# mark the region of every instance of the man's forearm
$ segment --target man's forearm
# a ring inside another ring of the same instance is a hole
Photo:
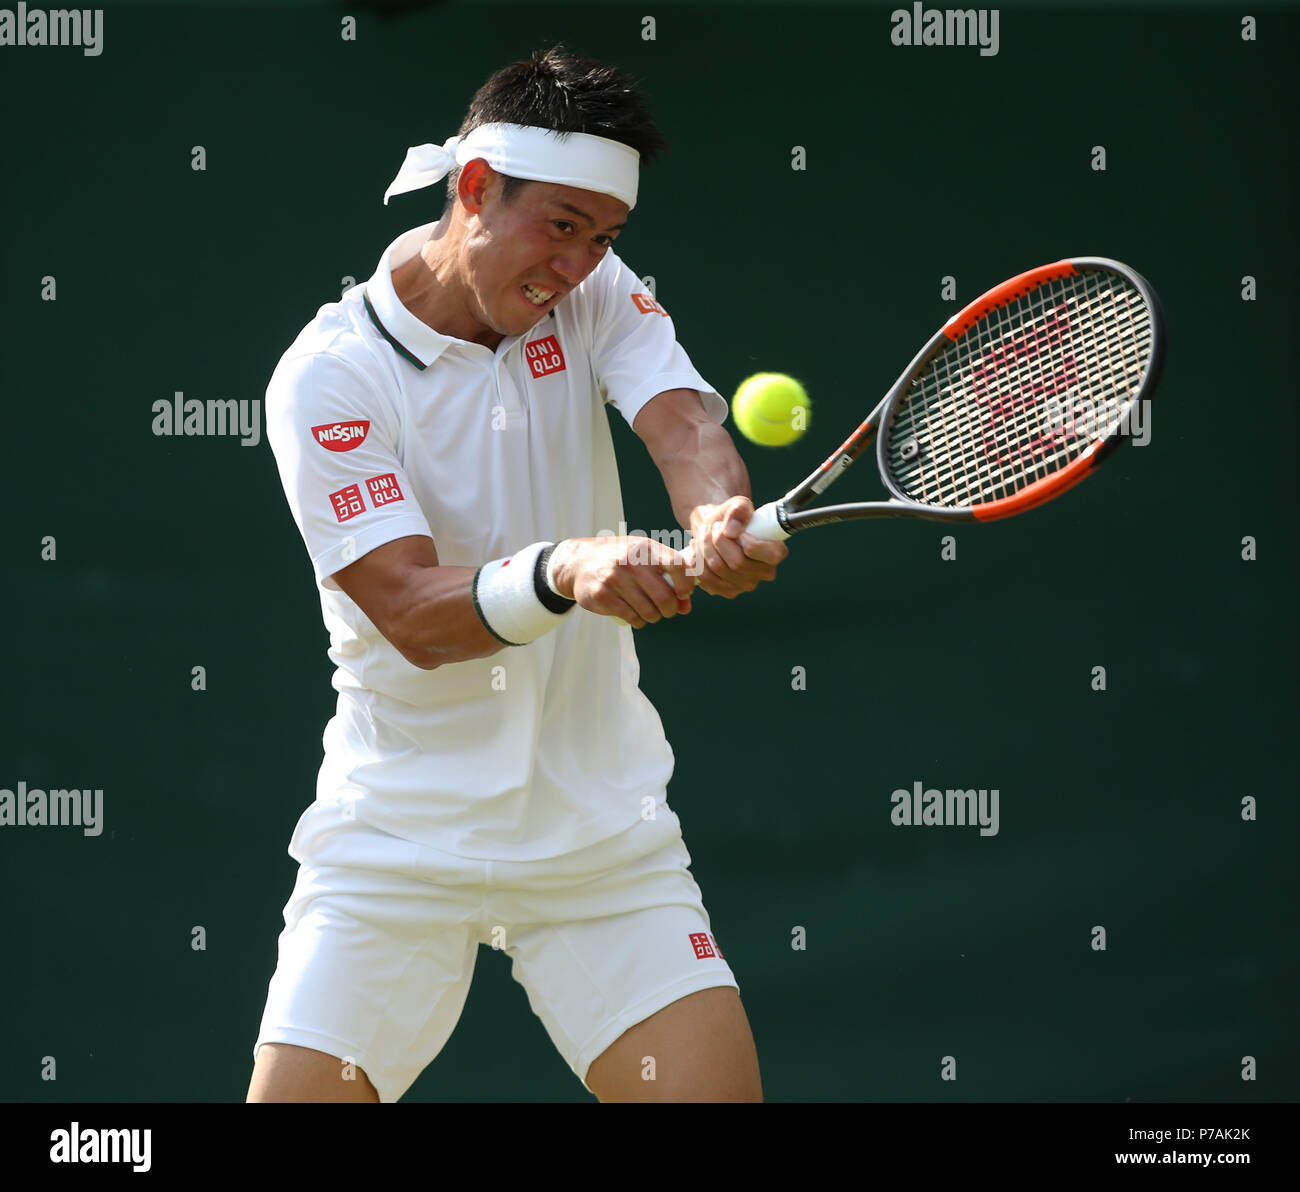
[[[701,505],[717,505],[737,495],[751,496],[747,470],[729,434],[722,426],[710,420],[690,425],[674,449],[656,460],[672,504],[674,514],[682,528],[691,529],[691,511]]]
[[[706,592],[731,598],[754,589],[758,582],[774,579],[775,567],[788,552],[783,543],[758,542],[742,545],[744,527],[753,511],[748,473],[728,432],[705,413],[698,391],[672,390],[661,393],[644,406],[633,427],[646,444],[660,472],[679,523],[691,533],[695,548],[694,564],[689,572]]]

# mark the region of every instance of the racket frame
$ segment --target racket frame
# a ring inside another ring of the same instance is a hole
[[[947,522],[991,521],[1023,512],[1053,499],[1082,480],[1129,436],[1121,431],[1122,418],[1065,467],[1011,496],[975,506],[949,507],[927,505],[910,500],[894,483],[886,455],[888,439],[878,433],[882,425],[888,425],[894,408],[935,356],[947,350],[982,317],[1050,281],[1095,269],[1117,274],[1139,291],[1150,319],[1151,353],[1139,390],[1128,409],[1152,397],[1163,370],[1165,347],[1164,313],[1158,298],[1147,280],[1124,263],[1101,257],[1068,258],[1018,274],[981,295],[949,318],[921,349],[871,413],[826,461],[771,506],[776,524],[786,537],[800,530],[840,521],[895,517]],[[852,503],[807,509],[812,500],[826,491],[874,442],[881,479],[891,494],[889,501]]]

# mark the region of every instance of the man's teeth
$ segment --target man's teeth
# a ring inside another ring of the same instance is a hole
[[[524,284],[523,289],[530,302],[536,305],[541,305],[550,300],[556,292],[540,290],[529,284]]]

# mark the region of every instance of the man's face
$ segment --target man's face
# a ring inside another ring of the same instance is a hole
[[[503,178],[488,167],[476,211],[471,211],[464,245],[471,317],[502,336],[523,334],[536,324],[598,265],[626,220],[629,210],[624,202],[602,193],[549,183],[528,181],[505,202],[502,197]]]

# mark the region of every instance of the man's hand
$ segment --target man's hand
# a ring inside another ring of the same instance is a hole
[[[754,589],[760,581],[774,581],[777,565],[789,555],[785,543],[758,539],[742,531],[755,511],[751,500],[744,496],[735,496],[720,504],[696,506],[689,515],[696,554],[697,583],[708,593],[731,598]]]
[[[554,584],[559,593],[592,612],[620,618],[635,629],[691,610],[690,595],[696,579],[687,573],[687,564],[679,551],[645,537],[623,536],[564,540],[557,545],[552,557]],[[664,576],[665,571],[672,577],[672,587]]]

